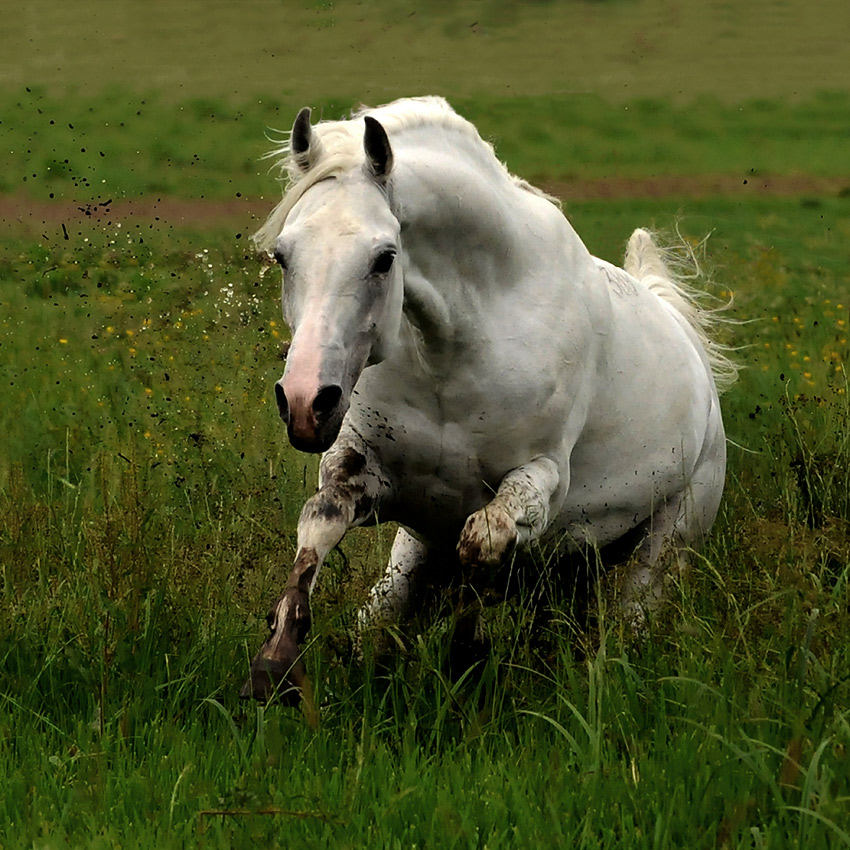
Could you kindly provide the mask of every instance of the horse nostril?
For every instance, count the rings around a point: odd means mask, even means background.
[[[289,421],[289,408],[285,393],[280,382],[275,383],[275,395],[280,417],[286,425]]]
[[[312,404],[312,408],[317,419],[326,418],[331,415],[338,406],[342,397],[342,388],[336,385],[328,385],[319,390]]]

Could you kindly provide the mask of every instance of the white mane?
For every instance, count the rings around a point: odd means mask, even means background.
[[[557,204],[557,201],[514,175],[497,159],[492,145],[482,139],[475,126],[454,111],[443,97],[434,96],[400,99],[376,108],[361,107],[347,120],[321,122],[313,127],[315,150],[308,171],[303,171],[292,152],[288,138],[267,156],[275,159],[285,179],[284,197],[272,211],[265,222],[252,238],[259,251],[270,251],[292,207],[309,188],[322,180],[348,172],[363,165],[365,158],[363,146],[364,118],[367,114],[381,122],[390,139],[409,129],[427,126],[454,131],[481,148],[483,158],[496,164],[515,185],[539,195]]]

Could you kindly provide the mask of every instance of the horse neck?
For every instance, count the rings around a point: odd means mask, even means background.
[[[471,242],[479,242],[489,237],[501,240],[511,237],[511,222],[506,213],[515,199],[517,188],[515,181],[481,142],[461,135],[448,133],[445,144],[412,144],[400,148],[397,158],[399,164],[394,180],[403,225],[428,233],[430,238],[450,242],[449,248],[460,243],[457,233],[462,232],[467,251]]]
[[[512,265],[524,262],[519,223],[524,217],[521,208],[524,194],[495,158],[487,159],[480,142],[460,137],[452,145],[400,147],[394,177],[394,201],[402,227],[402,237],[407,271],[406,300],[414,299],[421,305],[426,322],[432,326],[445,318],[442,300],[450,305],[483,296],[488,288],[501,286],[512,277]]]
[[[405,313],[427,340],[463,334],[465,321],[471,334],[478,334],[478,317],[489,315],[488,302],[513,287],[528,286],[528,279],[538,273],[542,262],[551,262],[556,256],[585,249],[556,206],[512,177],[478,140],[448,140],[454,143],[437,146],[399,146],[394,181],[394,202],[402,227],[402,240],[405,257]]]

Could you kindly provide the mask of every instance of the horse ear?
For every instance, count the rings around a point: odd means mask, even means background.
[[[385,179],[389,174],[393,165],[393,154],[387,134],[380,122],[370,116],[365,116],[364,144],[367,160],[367,166],[374,177],[380,180]]]
[[[294,122],[290,137],[290,149],[299,168],[303,171],[307,171],[315,158],[311,153],[311,147],[315,147],[316,142],[310,122],[311,112],[310,107],[304,107],[299,112]]]

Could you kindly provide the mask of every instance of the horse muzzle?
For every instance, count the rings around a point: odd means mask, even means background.
[[[315,393],[287,393],[284,377],[275,384],[275,394],[280,417],[287,427],[289,440],[293,447],[300,451],[312,453],[320,453],[326,451],[337,438],[348,404],[343,388],[333,384],[320,387]]]

